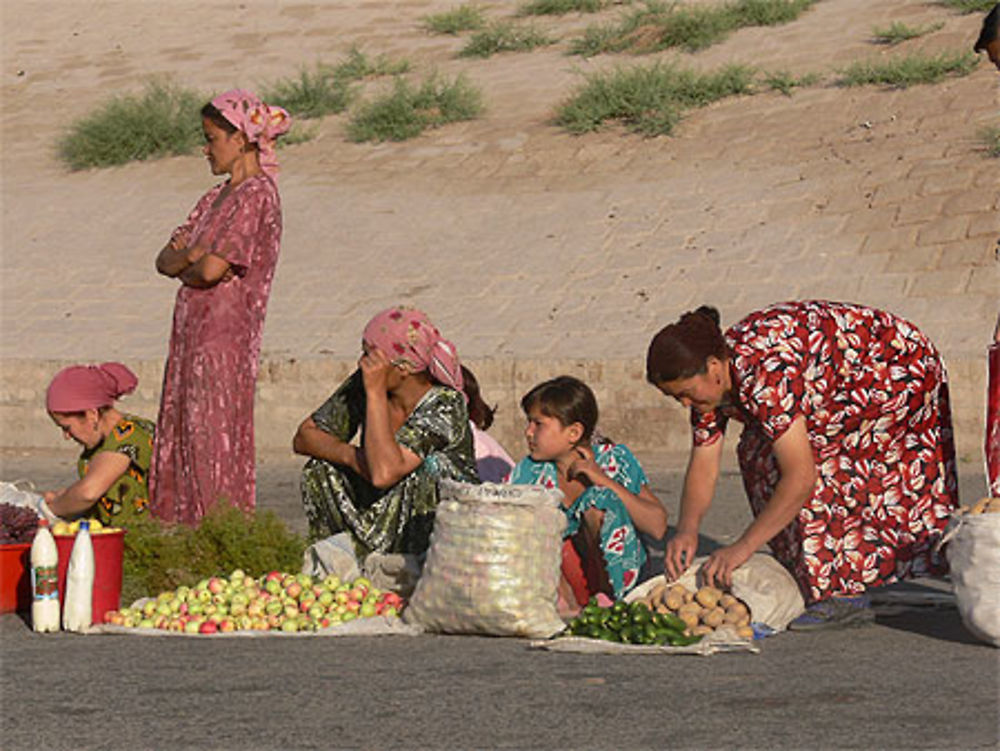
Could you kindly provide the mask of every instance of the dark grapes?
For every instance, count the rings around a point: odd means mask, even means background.
[[[38,515],[31,509],[4,503],[0,503],[0,544],[15,544],[28,543],[33,540],[38,524]]]

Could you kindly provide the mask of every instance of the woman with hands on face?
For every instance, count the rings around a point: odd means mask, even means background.
[[[398,307],[379,312],[365,327],[358,368],[323,405],[301,423],[292,443],[295,452],[309,457],[301,477],[301,492],[311,540],[346,533],[358,561],[371,552],[421,554],[427,550],[438,499],[437,480],[444,478],[477,483],[471,428],[463,392],[461,368],[455,349],[420,311]]]
[[[947,562],[933,549],[957,503],[957,481],[946,372],[935,347],[915,326],[889,313],[853,304],[824,301],[781,303],[753,313],[722,333],[717,310],[704,306],[657,333],[647,355],[647,381],[691,410],[694,442],[684,482],[677,531],[667,545],[665,567],[669,579],[683,574],[695,555],[701,522],[712,501],[719,470],[724,431],[730,418],[745,424],[737,450],[743,481],[755,518],[736,542],[713,551],[700,573],[707,583],[729,587],[733,572],[766,542],[798,581],[810,609],[789,627],[805,629],[833,627],[872,618],[865,590],[906,577],[944,573]]]
[[[588,385],[570,376],[561,376],[533,387],[520,401],[527,419],[525,434],[530,454],[516,465],[507,481],[513,484],[534,484],[561,491],[568,524],[564,534],[560,611],[568,615],[600,592],[619,599],[639,583],[645,555],[638,531],[662,539],[667,527],[667,512],[649,488],[648,480],[638,461],[627,447],[595,436],[598,413],[596,400]]]

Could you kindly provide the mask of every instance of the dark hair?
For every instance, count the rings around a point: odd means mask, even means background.
[[[728,349],[720,328],[720,316],[718,310],[710,306],[701,306],[697,310],[684,313],[677,322],[662,329],[651,341],[646,360],[647,381],[654,385],[683,378],[688,378],[706,372],[708,358],[713,356],[723,361],[728,355]]]
[[[974,51],[977,52],[984,50],[988,45],[996,40],[1000,34],[1000,3],[997,3],[989,12],[984,19],[979,36],[974,46]]]
[[[230,135],[236,133],[239,129],[232,123],[210,102],[202,107],[200,114],[202,118],[207,119]]]
[[[599,416],[597,402],[592,390],[584,383],[575,377],[562,375],[537,385],[521,398],[521,407],[526,414],[536,406],[542,414],[556,419],[565,427],[579,422],[584,429],[579,443],[588,443],[592,438]]]
[[[497,407],[490,407],[482,398],[478,382],[474,374],[463,364],[461,368],[463,379],[463,391],[468,400],[468,412],[470,420],[481,430],[486,431],[492,424]]]

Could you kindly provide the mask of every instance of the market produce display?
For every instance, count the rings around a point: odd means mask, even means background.
[[[738,636],[753,638],[753,630],[750,625],[750,612],[747,605],[731,594],[710,586],[703,586],[695,592],[678,583],[657,585],[640,602],[658,614],[675,616],[684,623],[686,632],[696,636],[705,636],[724,626],[733,629]]]
[[[38,524],[38,513],[28,508],[0,502],[0,544],[22,544],[29,543],[33,540]]]
[[[583,609],[579,615],[568,624],[568,632],[573,635],[629,644],[687,646],[702,640],[702,636],[690,633],[685,623],[674,614],[654,612],[645,602],[626,603],[621,600],[608,607],[601,607],[594,597]]]
[[[182,586],[139,602],[133,607],[107,613],[105,623],[132,628],[150,628],[194,634],[209,634],[242,631],[276,631],[291,632],[314,631],[357,619],[378,616],[397,616],[405,606],[405,602],[397,593],[375,589],[366,578],[360,577],[345,583],[333,574],[320,581],[305,574],[295,574],[273,571],[257,579],[237,569],[227,577],[214,577],[200,581],[193,587]]]

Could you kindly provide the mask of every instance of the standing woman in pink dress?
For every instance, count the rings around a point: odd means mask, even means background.
[[[206,143],[203,149],[213,174],[230,176],[203,196],[157,257],[157,271],[182,282],[176,299],[169,353],[166,365],[150,481],[151,511],[163,520],[197,523],[210,507],[222,500],[248,511],[255,506],[254,397],[263,324],[282,231],[281,207],[276,182],[275,138],[288,131],[291,122],[285,109],[269,107],[247,90],[232,90],[216,97],[200,111]]]

